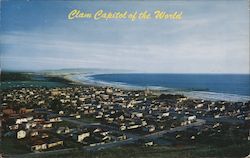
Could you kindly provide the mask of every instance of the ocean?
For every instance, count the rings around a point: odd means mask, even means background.
[[[169,90],[188,92],[192,91],[205,92],[212,92],[222,94],[233,94],[241,96],[250,96],[250,74],[161,74],[129,73],[125,74],[121,74],[98,74],[89,76],[93,81],[113,84],[143,87],[148,88],[156,87],[160,89]]]

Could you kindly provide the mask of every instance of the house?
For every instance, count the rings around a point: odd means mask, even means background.
[[[162,117],[167,117],[171,114],[168,112],[164,112],[163,114],[162,112]]]
[[[73,139],[77,140],[77,142],[81,142],[86,138],[90,136],[90,131],[89,133],[86,129],[85,131],[81,131],[73,134]]]
[[[196,117],[197,116],[188,114],[186,115],[181,119],[185,122],[185,121],[189,123],[190,123],[196,120]]]
[[[106,88],[106,91],[105,91],[107,95],[112,95],[113,93],[113,89],[111,88]]]
[[[131,125],[129,125],[125,128],[129,129],[127,130],[134,129],[141,127],[141,125],[135,124]]]
[[[122,125],[118,128],[122,131],[126,130],[126,126],[124,125]]]
[[[196,108],[194,109],[201,108],[205,105],[202,103],[198,104],[194,107]]]
[[[31,131],[30,134],[31,137],[38,136],[39,135],[38,131]]]
[[[110,132],[110,136],[112,140],[114,140],[118,141],[127,139],[127,136],[124,134],[116,132],[112,132],[111,134]]]
[[[138,117],[139,118],[143,117],[143,113],[141,112],[132,112],[131,118]]]
[[[104,119],[108,122],[106,123],[112,123],[114,120],[114,118],[110,117],[108,117]]]
[[[154,144],[154,142],[152,141],[147,141],[149,142],[145,142],[144,144],[146,147],[151,146],[155,145]]]
[[[47,148],[50,148],[58,146],[63,146],[63,140],[55,138],[54,139],[50,139],[47,144]]]
[[[75,117],[76,119],[80,119],[81,117],[81,115],[80,114],[76,114]]]
[[[111,137],[107,135],[104,135],[100,133],[95,133],[94,136],[95,140],[103,141],[110,140],[111,140]]]
[[[25,128],[28,129],[36,127],[37,123],[35,122],[28,122],[25,124]]]
[[[53,96],[57,96],[61,94],[61,92],[57,89],[53,89],[51,92],[52,97]]]
[[[40,136],[40,138],[48,138],[50,136],[46,133],[42,133],[38,136]]]
[[[89,144],[89,146],[95,146],[103,144],[105,144],[105,140],[96,139],[95,137],[89,137],[82,143],[87,144]]]
[[[181,126],[183,126],[187,125],[191,123],[191,121],[185,120],[184,119],[181,123]]]
[[[42,140],[36,140],[32,142],[31,141],[30,147],[31,151],[37,151],[46,150],[47,148],[47,143],[46,143]]]
[[[17,124],[13,125],[11,125],[7,127],[11,130],[17,130],[19,127],[19,125]]]
[[[22,130],[18,131],[17,131],[16,135],[17,139],[22,139],[26,137],[26,131]]]
[[[52,123],[48,122],[43,122],[45,123],[41,123],[40,126],[40,127],[45,128],[51,128],[52,127]]]
[[[100,95],[103,100],[108,100],[109,99],[109,95],[101,94],[103,95]]]
[[[20,124],[25,123],[32,120],[33,118],[33,116],[27,116],[25,117],[24,115],[23,117],[15,118],[15,124]]]
[[[188,116],[187,119],[189,121],[195,121],[196,120],[196,116],[194,115],[190,115],[192,116]]]
[[[129,102],[128,103],[126,106],[126,108],[130,108],[135,106],[135,102],[136,101],[132,100]]]
[[[55,116],[50,116],[48,117],[48,121],[52,123],[59,122],[63,121],[62,120],[61,117],[54,115]]]
[[[59,127],[56,132],[58,134],[65,134],[70,133],[71,129],[70,131],[69,127]]]
[[[146,139],[139,139],[137,143],[140,143],[138,144],[143,145],[147,147],[149,146],[153,146],[154,144],[153,140],[149,139],[144,140]]]
[[[101,119],[103,117],[101,116],[103,115],[99,114],[94,117],[97,119]]]
[[[57,113],[60,115],[64,115],[64,110],[63,112],[62,110]]]
[[[105,142],[91,142],[89,146],[95,146],[103,144],[105,144]]]
[[[148,125],[142,128],[143,130],[143,131],[147,132],[151,132],[155,131],[155,126],[153,125]]]
[[[97,133],[102,131],[102,129],[100,128],[93,128],[91,129],[90,127],[90,129],[93,133]]]

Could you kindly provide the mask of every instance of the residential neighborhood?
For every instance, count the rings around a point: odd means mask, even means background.
[[[238,137],[243,140],[250,141],[249,131],[250,113],[250,102],[238,102],[210,101],[199,99],[194,99],[188,98],[182,95],[164,94],[158,94],[149,90],[123,90],[118,88],[108,87],[80,86],[72,86],[65,88],[25,88],[4,90],[1,94],[1,109],[2,141],[9,139],[22,145],[30,152],[45,152],[55,150],[60,150],[70,148],[81,148],[84,150],[95,150],[128,144],[137,144],[144,147],[166,144],[175,145],[198,141],[207,137],[221,133],[225,130],[238,131]]]

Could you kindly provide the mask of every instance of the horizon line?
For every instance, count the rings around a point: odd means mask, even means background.
[[[53,69],[35,70],[27,70],[9,69],[5,69],[1,68],[0,71],[1,72],[14,72],[31,73],[36,73],[48,71],[52,71],[69,70],[78,70],[76,69],[89,70],[87,69],[91,70],[91,69],[111,71],[115,71],[116,72],[112,72],[106,73],[108,72],[102,74],[127,74],[125,73],[134,74],[189,74],[200,75],[198,74],[205,75],[240,75],[250,75],[250,71],[249,73],[238,73],[220,72],[145,72],[134,70],[127,70],[103,68],[67,68]],[[118,72],[119,71],[121,72]]]

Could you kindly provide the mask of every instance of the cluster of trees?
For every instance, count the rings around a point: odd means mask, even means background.
[[[32,79],[32,78],[31,74],[24,73],[20,72],[8,72],[2,71],[1,74],[1,81],[27,81]]]

